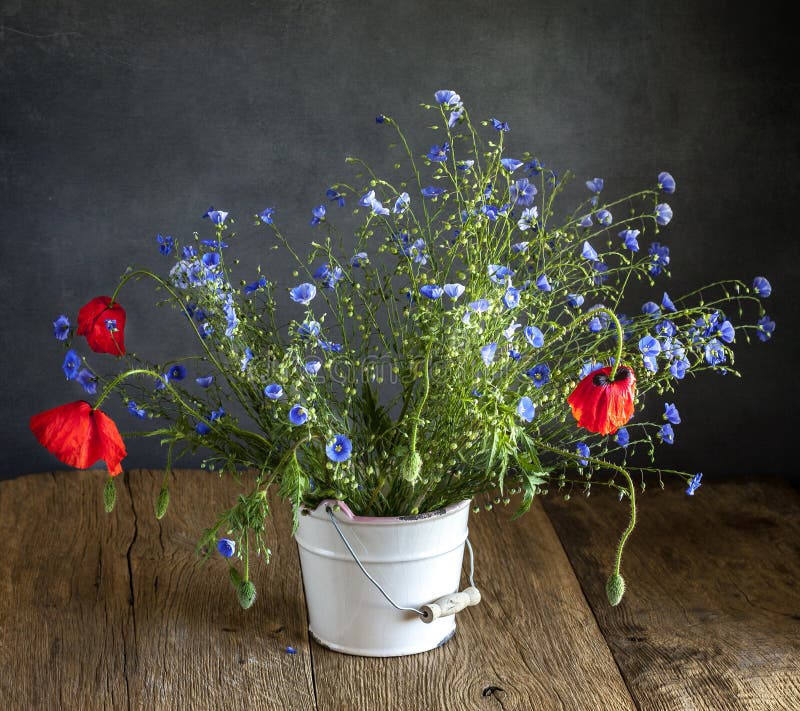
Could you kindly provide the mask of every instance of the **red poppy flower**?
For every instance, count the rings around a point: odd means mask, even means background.
[[[125,354],[124,335],[126,316],[124,309],[117,303],[112,303],[110,297],[100,296],[94,298],[80,309],[78,316],[78,323],[77,334],[85,336],[90,348],[96,353],[107,353],[120,356]]]
[[[57,407],[33,416],[30,420],[30,428],[41,444],[64,463],[84,470],[100,460],[104,460],[111,475],[115,476],[122,472],[121,461],[127,454],[125,445],[114,422],[100,410],[93,410],[88,402],[78,401]]]
[[[624,366],[619,366],[613,382],[610,378],[612,367],[607,367],[594,371],[582,379],[567,399],[579,427],[604,435],[611,434],[629,421],[634,411],[635,386],[636,380],[633,370]]]

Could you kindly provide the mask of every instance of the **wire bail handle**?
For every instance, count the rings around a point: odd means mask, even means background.
[[[481,595],[474,582],[474,552],[468,537],[465,541],[469,552],[470,562],[470,569],[469,576],[470,586],[459,592],[452,593],[441,597],[434,601],[419,608],[402,606],[395,603],[382,587],[367,571],[338,525],[331,506],[326,505],[326,512],[329,516],[338,534],[355,562],[365,576],[378,590],[389,603],[398,610],[413,612],[419,615],[423,622],[430,623],[439,618],[455,614],[467,607],[477,605],[481,599]]]

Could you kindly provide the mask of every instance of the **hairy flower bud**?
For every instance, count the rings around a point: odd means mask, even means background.
[[[614,573],[608,579],[606,586],[606,592],[609,603],[613,606],[618,605],[623,597],[625,590],[625,583],[624,579],[620,574]]]
[[[420,455],[417,451],[413,451],[404,459],[401,473],[404,480],[412,484],[418,480],[422,469],[422,460]]]
[[[110,477],[107,481],[103,491],[103,498],[105,511],[108,513],[112,512],[114,508],[116,500],[116,493],[115,480]]]
[[[157,499],[155,507],[155,515],[158,520],[162,519],[166,513],[170,499],[169,489],[165,486],[161,490]]]
[[[242,581],[239,586],[237,591],[237,595],[240,606],[244,609],[250,609],[256,598],[256,589],[253,583],[249,581]]]

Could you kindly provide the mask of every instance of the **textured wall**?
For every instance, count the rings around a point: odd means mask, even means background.
[[[696,284],[725,277],[767,275],[775,288],[767,309],[779,326],[772,344],[740,345],[737,361],[745,380],[709,376],[683,385],[676,398],[684,418],[674,447],[661,462],[712,473],[792,473],[791,414],[799,390],[789,369],[797,362],[795,277],[800,254],[793,231],[798,201],[798,82],[787,36],[788,19],[756,5],[731,13],[729,3],[668,2],[406,2],[134,2],[0,1],[0,200],[3,206],[2,347],[5,406],[0,412],[1,477],[59,467],[26,429],[33,412],[81,397],[80,387],[64,381],[50,323],[61,311],[72,315],[91,296],[110,293],[117,276],[131,263],[166,268],[153,243],[156,232],[187,236],[204,225],[198,218],[211,203],[241,218],[244,259],[281,271],[246,218],[269,204],[279,206],[283,225],[300,246],[309,239],[308,212],[335,179],[347,174],[343,157],[356,153],[376,161],[388,136],[374,122],[375,113],[388,112],[407,127],[426,124],[418,105],[440,88],[457,89],[477,117],[501,116],[512,125],[511,146],[534,151],[555,169],[572,169],[580,179],[604,176],[608,194],[623,194],[668,169],[678,179],[674,220],[663,239],[672,248],[674,275],[668,291],[678,294]],[[155,357],[183,347],[172,313],[152,310],[152,293],[138,285],[125,297],[128,313],[152,314],[150,323],[129,326],[128,343]],[[131,442],[127,466],[162,466],[163,456],[156,443]],[[432,140],[422,131],[417,148],[426,149]]]

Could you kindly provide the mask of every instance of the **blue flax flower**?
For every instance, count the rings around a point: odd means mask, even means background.
[[[266,288],[267,282],[266,277],[262,277],[254,282],[250,284],[246,284],[244,287],[244,291],[245,295],[251,294],[262,288]]]
[[[673,312],[677,310],[674,304],[666,292],[664,292],[661,303],[661,307],[666,310]]]
[[[657,339],[650,335],[643,336],[638,343],[638,347],[643,356],[655,357],[661,352],[661,345]]]
[[[507,132],[511,130],[507,122],[503,122],[495,118],[490,118],[491,122],[494,129],[498,131]]]
[[[654,329],[658,337],[667,338],[673,337],[677,331],[675,324],[670,319],[665,319],[656,324],[655,329]]]
[[[534,206],[523,210],[520,218],[517,224],[520,230],[525,231],[532,228],[535,228],[537,224],[538,214],[538,208]]]
[[[529,325],[524,328],[523,333],[525,338],[532,347],[536,348],[540,348],[544,346],[544,336],[541,330],[535,326]]]
[[[352,444],[349,438],[343,434],[337,434],[329,440],[326,445],[326,456],[332,461],[338,463],[346,461],[350,458],[352,451]]]
[[[468,308],[477,313],[482,313],[488,311],[490,307],[490,302],[486,299],[481,299],[468,303]]]
[[[497,343],[493,342],[483,346],[480,350],[482,359],[485,365],[487,366],[491,365],[494,360],[497,348]]]
[[[317,359],[313,359],[305,362],[304,367],[305,372],[310,375],[316,375],[322,367],[322,363]]]
[[[201,376],[196,378],[195,381],[201,388],[206,388],[210,387],[214,380],[214,375],[209,375],[207,376]]]
[[[540,388],[547,384],[550,380],[551,372],[547,364],[541,363],[543,364],[538,364],[526,372],[526,373],[533,381],[535,387]]]
[[[753,280],[753,289],[759,298],[766,298],[770,296],[772,289],[770,282],[764,277],[758,276]]]
[[[475,160],[462,160],[457,162],[456,168],[464,172],[469,172],[472,168],[474,164]]]
[[[441,145],[435,144],[428,150],[427,158],[433,162],[444,162],[447,160],[450,149],[450,144],[446,141]]]
[[[689,361],[684,358],[673,360],[669,368],[670,373],[674,378],[679,380],[683,379],[690,366]]]
[[[540,290],[546,292],[552,291],[552,288],[545,273],[537,277],[536,283],[536,287]]]
[[[182,248],[182,255],[184,260],[191,260],[197,255],[197,251],[195,247],[191,245],[187,245]]]
[[[227,212],[216,210],[212,207],[208,208],[210,209],[201,217],[210,219],[213,224],[218,225],[223,225],[229,213]]]
[[[718,339],[714,338],[705,345],[704,351],[704,355],[706,362],[713,366],[715,366],[726,361],[726,356],[723,345]]]
[[[290,410],[288,414],[288,418],[291,424],[298,426],[304,424],[308,419],[308,414],[305,408],[298,404],[295,404]]]
[[[655,215],[657,224],[663,226],[668,225],[673,216],[673,212],[670,206],[666,203],[662,203],[656,206],[656,213]]]
[[[535,416],[535,406],[532,401],[528,396],[522,396],[518,402],[516,410],[519,417],[526,422],[531,422]]]
[[[567,294],[567,302],[571,307],[576,308],[580,308],[583,304],[585,299],[583,295],[579,294]]]
[[[604,186],[604,180],[601,178],[595,178],[592,180],[586,181],[585,186],[586,184],[587,189],[594,193],[599,193],[603,190]]]
[[[247,368],[253,357],[253,354],[250,348],[246,346],[245,352],[241,359],[240,364],[240,372],[244,373]]]
[[[661,439],[663,443],[671,445],[674,444],[674,431],[670,423],[666,423],[662,425],[658,433],[659,438]]]
[[[502,298],[503,303],[507,309],[512,309],[518,307],[520,300],[520,289],[510,286],[509,285],[506,291]]]
[[[323,351],[326,351],[338,353],[343,350],[343,346],[337,343],[329,341],[319,340],[318,344]]]
[[[459,108],[462,104],[461,96],[452,90],[437,90],[434,96],[437,103],[445,106],[449,108]]]
[[[581,256],[585,259],[592,261],[598,261],[598,254],[594,248],[586,240],[583,245]]]
[[[504,265],[490,264],[487,269],[488,275],[493,282],[497,284],[504,284],[506,281],[506,277],[512,277],[515,273],[512,269]]]
[[[526,252],[529,246],[529,241],[522,241],[524,242],[515,243],[511,245],[511,250],[516,254],[522,253]]]
[[[531,177],[535,176],[540,174],[545,165],[538,160],[534,158],[529,162],[525,164],[524,169],[527,174]]]
[[[766,315],[758,320],[757,324],[758,328],[757,333],[758,338],[763,342],[770,340],[774,331],[776,326],[775,322]]]
[[[169,381],[180,381],[185,378],[187,373],[186,369],[183,365],[179,364],[175,364],[170,368],[165,377]]]
[[[325,218],[326,213],[326,209],[324,205],[320,205],[312,209],[312,218],[309,223],[310,225],[314,226],[320,224]]]
[[[455,301],[462,296],[465,291],[465,286],[459,283],[453,283],[449,284],[445,284],[443,288],[445,293],[450,299]]]
[[[95,395],[97,391],[97,378],[91,371],[86,368],[81,368],[76,377],[76,381],[81,384],[86,392],[91,395]]]
[[[664,420],[674,425],[680,424],[681,420],[679,412],[677,408],[674,403],[664,403],[665,411],[663,415]]]
[[[615,438],[616,443],[621,447],[625,448],[629,445],[630,441],[630,436],[628,430],[624,427],[620,427],[617,431]]]
[[[445,193],[445,189],[431,186],[427,186],[421,190],[422,195],[427,198],[433,198],[441,195]]]
[[[586,215],[580,220],[579,225],[581,227],[587,228],[593,225],[593,221],[592,220],[591,215]]]
[[[225,538],[221,538],[217,543],[217,550],[223,557],[228,558],[232,557],[235,553],[235,541]]]
[[[403,214],[407,210],[410,205],[410,195],[406,192],[402,192],[395,202],[392,212],[396,214]]]
[[[672,194],[675,192],[676,186],[675,180],[671,174],[667,172],[661,172],[658,176],[658,189],[667,194]]]
[[[274,221],[273,216],[276,208],[270,207],[261,212],[258,216],[262,223],[267,224],[273,224]]]
[[[70,329],[70,321],[66,315],[61,315],[53,322],[54,334],[55,338],[60,341],[66,340],[69,335]]]
[[[703,474],[701,473],[696,473],[690,481],[686,490],[686,494],[693,496],[696,490],[701,486],[701,482]]]
[[[351,258],[350,262],[351,266],[358,268],[362,266],[369,261],[367,252],[358,252]]]
[[[502,331],[502,333],[507,340],[510,341],[514,338],[518,329],[521,328],[521,323],[513,322]]]
[[[345,202],[344,195],[340,193],[334,188],[329,188],[326,192],[326,197],[331,201],[336,201],[339,207],[345,207]]]
[[[575,450],[580,457],[582,457],[578,459],[578,464],[581,466],[587,466],[589,463],[587,458],[590,456],[590,450],[588,445],[583,442],[578,442],[576,446]]]
[[[139,407],[135,401],[129,400],[127,407],[128,411],[134,416],[140,419],[145,419],[147,415],[146,411],[144,409]]]
[[[626,229],[617,234],[618,236],[624,240],[624,247],[634,252],[639,252],[639,245],[637,239],[640,233],[639,229]]]
[[[538,191],[535,185],[526,178],[522,178],[511,184],[509,188],[509,195],[512,203],[523,207],[527,207],[531,206]],[[536,214],[532,215],[535,219]]]
[[[426,297],[431,300],[437,300],[441,297],[444,292],[443,288],[437,285],[433,284],[427,284],[419,288],[420,293]]]
[[[169,255],[172,251],[174,247],[174,238],[171,236],[167,236],[165,237],[158,233],[157,237],[157,241],[159,245],[159,250],[164,256]]]
[[[522,166],[523,162],[513,158],[503,158],[500,162],[504,169],[510,172],[512,172],[516,170]]]
[[[650,244],[649,253],[651,257],[651,265],[649,269],[649,274],[656,276],[660,275],[664,267],[668,266],[670,262],[670,257],[669,248],[657,242]]]
[[[68,380],[73,380],[77,377],[81,364],[81,357],[73,350],[69,350],[66,355],[62,365],[62,368]]]
[[[376,124],[383,124],[386,120],[386,116],[382,114],[378,114],[377,116],[376,114],[375,120]]]
[[[716,335],[724,341],[724,342],[729,344],[733,342],[735,338],[735,330],[730,321],[724,320],[719,326]]]
[[[316,295],[316,287],[310,283],[303,283],[291,289],[289,293],[292,300],[303,305],[309,305]]]
[[[611,225],[613,221],[613,217],[610,211],[606,209],[602,209],[594,214],[599,224],[605,226]]]
[[[264,389],[264,395],[269,399],[274,401],[280,399],[283,395],[283,389],[280,385],[276,383],[268,384]]]

